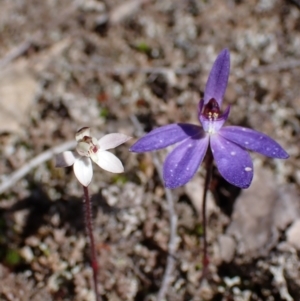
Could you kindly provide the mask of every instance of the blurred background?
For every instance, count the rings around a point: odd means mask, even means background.
[[[121,132],[135,138],[115,151],[125,165],[125,174],[114,175],[94,167],[94,177],[90,187],[94,205],[94,223],[99,265],[99,289],[104,300],[156,300],[166,264],[169,234],[169,214],[164,189],[150,154],[131,154],[127,149],[141,133],[165,124],[177,122],[197,123],[197,105],[202,95],[211,66],[220,51],[228,47],[231,55],[231,72],[222,110],[230,103],[231,113],[227,124],[242,125],[264,132],[280,143],[291,156],[288,160],[272,160],[254,153],[255,178],[249,189],[242,191],[226,183],[215,169],[208,201],[209,278],[200,285],[202,245],[201,203],[204,168],[184,187],[172,191],[178,218],[175,264],[166,297],[169,301],[192,300],[237,301],[268,300],[300,300],[300,198],[299,142],[300,132],[300,5],[299,0],[209,0],[103,0],[0,0],[0,183],[8,183],[13,172],[27,165],[28,174],[0,194],[0,300],[65,300],[94,301],[88,246],[83,219],[82,190],[71,169],[57,170],[51,160],[32,168],[27,163],[46,150],[73,139],[78,128],[89,126],[96,137],[112,132]],[[167,152],[163,150],[157,153],[162,163]]]

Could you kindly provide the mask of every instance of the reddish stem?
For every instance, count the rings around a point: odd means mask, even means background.
[[[211,152],[208,152],[207,155],[206,162],[205,160],[206,166],[206,174],[204,188],[203,194],[202,211],[202,217],[203,237],[203,255],[202,259],[203,269],[201,280],[202,280],[207,277],[208,267],[209,261],[207,253],[207,237],[206,228],[207,224],[206,209],[207,194],[209,187],[210,182],[212,173],[213,161],[213,157]]]
[[[91,257],[91,264],[93,272],[93,275],[94,289],[96,297],[96,301],[101,301],[101,298],[98,292],[98,285],[97,287],[98,279],[98,269],[97,256],[94,237],[93,233],[92,212],[92,204],[91,200],[89,196],[88,187],[83,186],[84,194],[84,200],[83,198],[85,213],[85,224],[87,233],[89,237]]]

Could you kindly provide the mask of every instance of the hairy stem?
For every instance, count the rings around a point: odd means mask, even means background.
[[[95,242],[93,233],[92,212],[92,204],[89,195],[88,187],[83,186],[84,194],[85,224],[87,233],[89,237],[91,257],[91,264],[93,272],[93,276],[94,288],[96,297],[96,301],[101,301],[101,298],[98,292],[98,285],[97,287],[98,279],[98,267],[96,251]]]
[[[204,188],[203,192],[202,207],[202,217],[203,237],[203,253],[202,262],[203,266],[202,279],[206,277],[208,271],[208,267],[209,261],[207,253],[207,237],[206,228],[207,224],[206,209],[207,194],[209,187],[210,182],[212,173],[213,162],[213,158],[211,152],[208,152],[206,163],[206,174]]]

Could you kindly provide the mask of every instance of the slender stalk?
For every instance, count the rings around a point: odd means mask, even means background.
[[[98,279],[98,267],[96,250],[94,237],[93,233],[92,212],[92,204],[89,195],[88,187],[83,186],[84,194],[84,200],[83,198],[84,203],[85,215],[85,221],[86,231],[89,237],[90,247],[91,264],[93,272],[93,275],[94,289],[96,297],[96,301],[101,301],[101,298],[98,292],[98,285],[97,287]]]
[[[209,261],[207,253],[207,237],[206,228],[207,224],[206,209],[207,194],[209,187],[210,182],[212,173],[213,162],[213,158],[211,152],[207,152],[206,169],[206,174],[204,188],[203,192],[202,213],[202,217],[203,237],[203,253],[202,262],[203,266],[202,279],[206,278],[207,273],[208,271],[208,267]]]

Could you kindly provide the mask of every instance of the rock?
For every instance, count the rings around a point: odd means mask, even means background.
[[[193,204],[193,205],[200,217],[202,210],[202,200],[204,185],[204,178],[195,177],[191,180],[184,186],[186,194],[187,194]],[[213,213],[219,212],[219,208],[216,205],[213,199],[212,193],[209,190],[207,194],[206,209],[208,219],[211,215]]]
[[[272,223],[271,213],[275,203],[276,195],[274,188],[274,178],[270,170],[259,168],[255,170],[254,179],[249,189],[243,191],[243,192],[237,200],[234,208],[233,219],[227,230],[228,234],[236,238],[237,242],[237,252],[242,255],[247,255],[247,257],[254,257],[265,254],[273,247],[277,240],[279,235],[277,229]]]
[[[278,187],[278,193],[273,211],[273,217],[274,223],[279,230],[284,230],[296,220],[300,217],[300,210],[299,193],[294,185],[289,184],[284,186]]]
[[[280,235],[279,231],[286,229],[287,225],[300,218],[300,209],[298,193],[292,185],[285,184],[285,186],[277,184],[276,176],[271,170],[260,166],[256,166],[254,178],[252,183],[249,189],[243,191],[235,204],[232,221],[227,229],[226,233],[234,237],[237,243],[237,253],[244,256],[248,259],[255,258],[259,256],[266,256],[271,249],[277,244]],[[299,238],[300,236],[300,223],[299,225]],[[300,241],[298,244],[300,250]]]
[[[236,245],[235,241],[231,236],[227,235],[221,235],[218,237],[219,255],[220,259],[223,263],[224,262],[228,263],[232,261],[234,257]]]
[[[299,251],[300,251],[300,219],[297,219],[289,228],[286,233],[287,238],[287,242],[293,246]]]
[[[38,84],[34,77],[26,65],[21,62],[17,62],[0,72],[0,133],[7,132],[21,132],[24,126],[30,119],[29,112],[34,103],[38,87]]]

